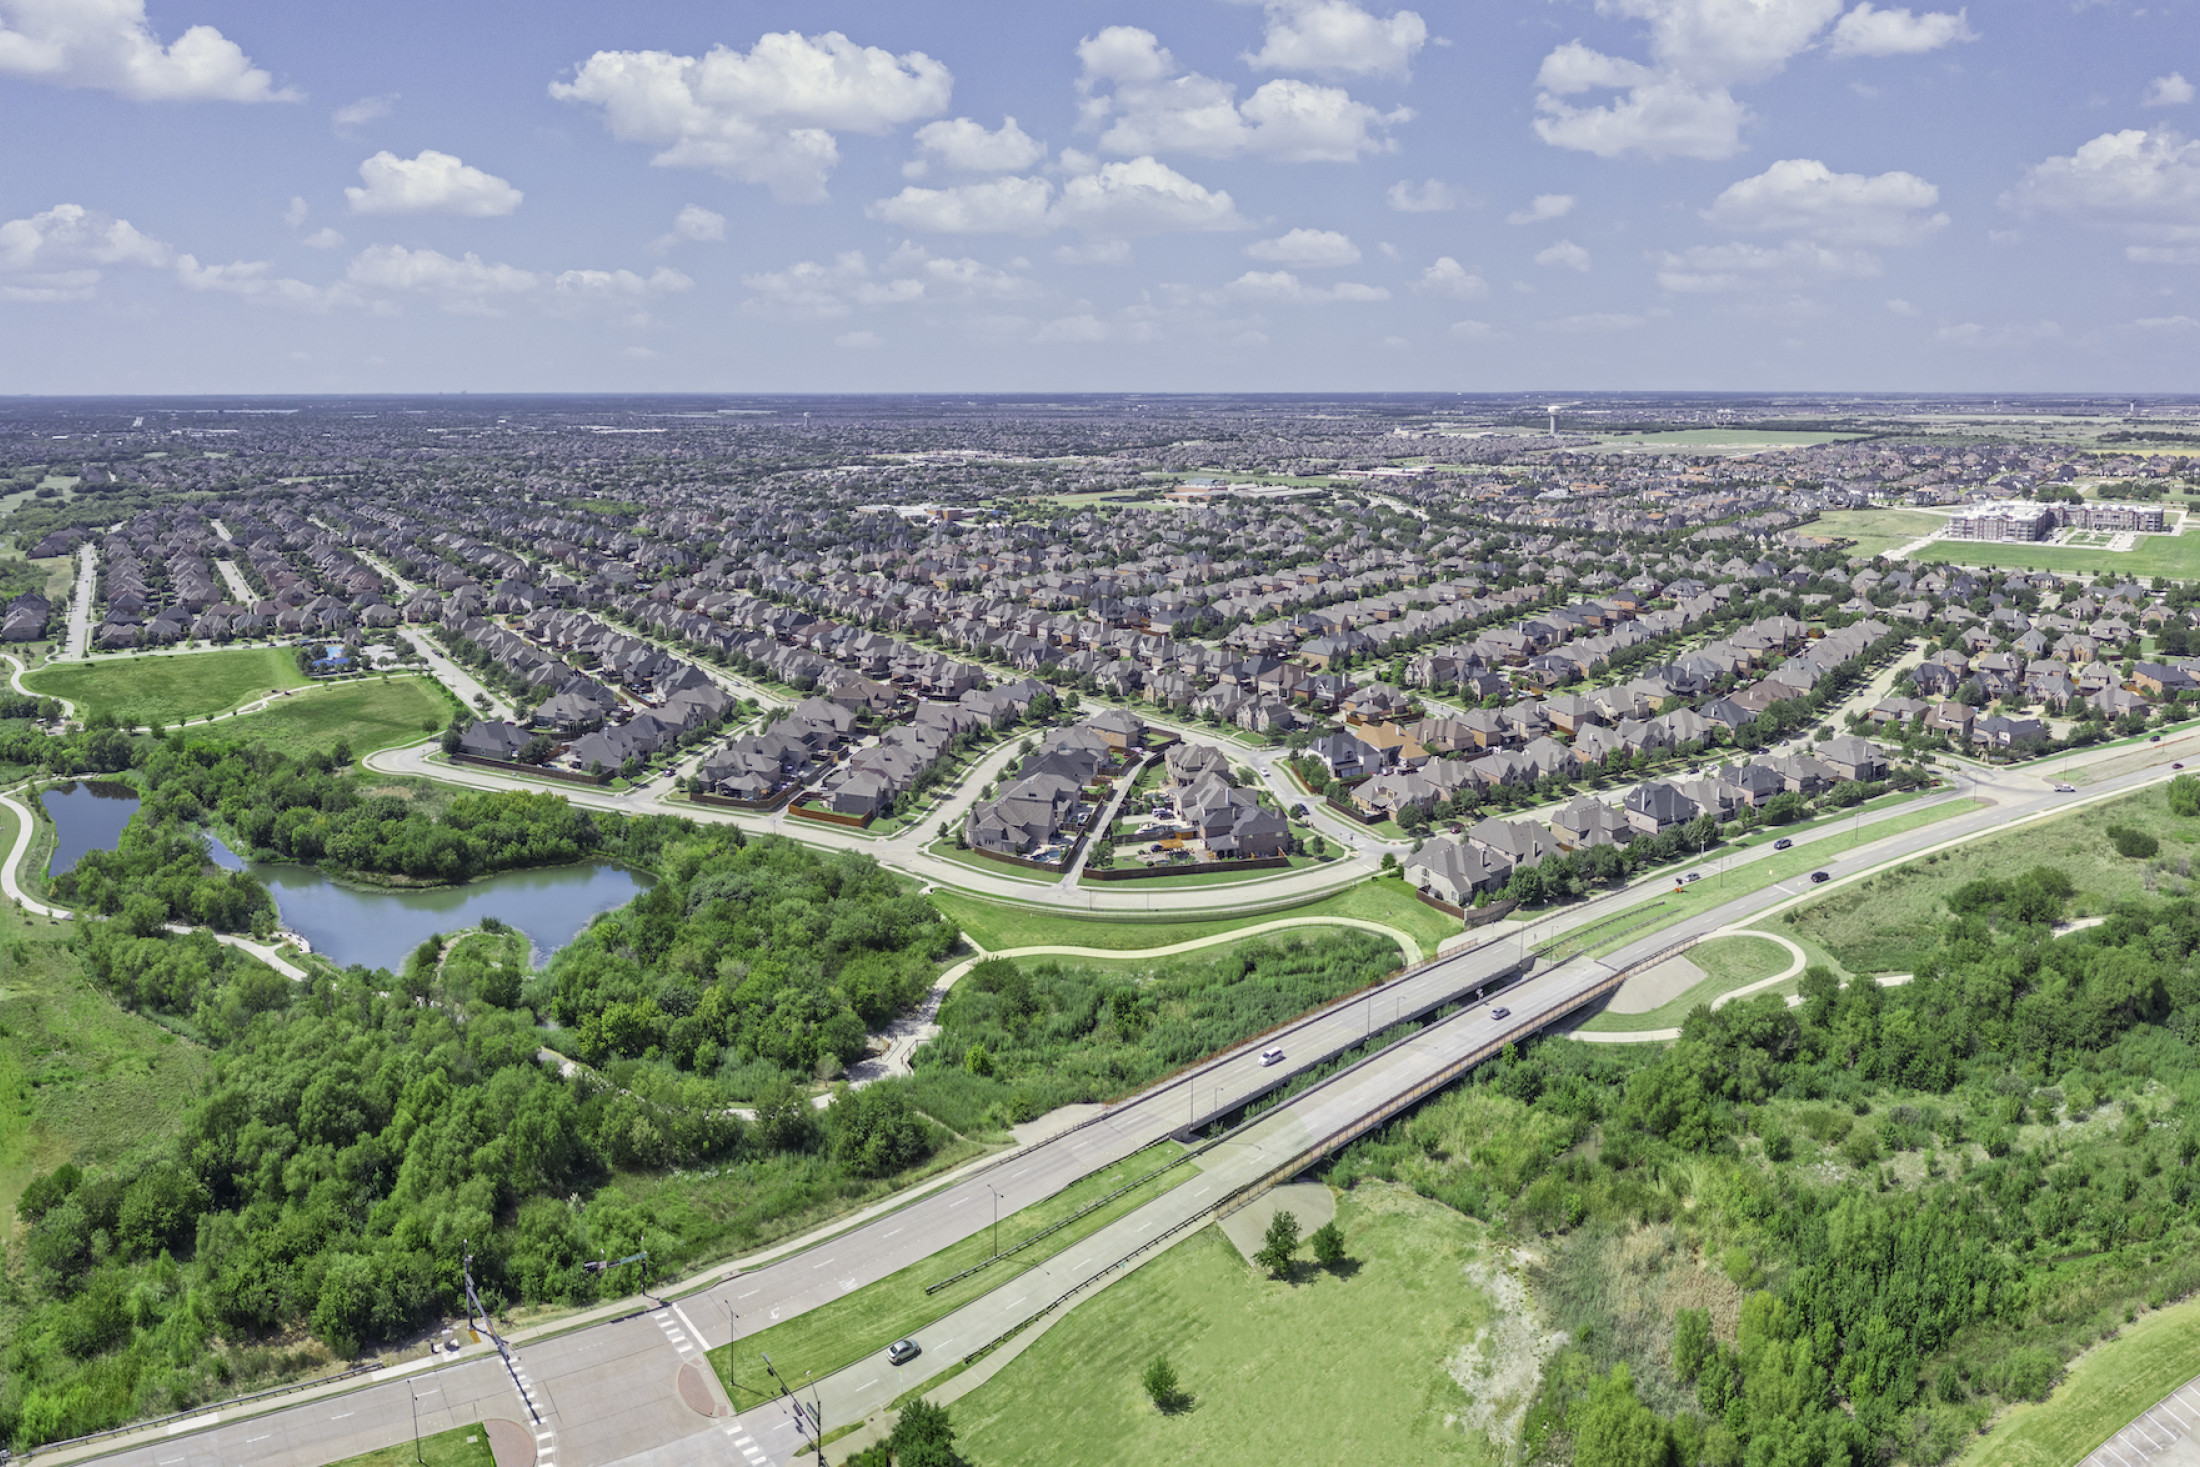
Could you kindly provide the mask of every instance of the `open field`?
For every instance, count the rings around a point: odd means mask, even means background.
[[[987,951],[1040,946],[1077,946],[1108,950],[1137,950],[1231,932],[1281,917],[1346,916],[1382,923],[1405,931],[1420,943],[1426,955],[1433,956],[1438,942],[1461,931],[1460,923],[1420,902],[1398,878],[1382,878],[1359,883],[1329,897],[1292,907],[1245,916],[1153,922],[1127,921],[1119,916],[1103,919],[1021,907],[958,894],[935,892],[930,900]]]
[[[778,1394],[763,1371],[760,1359],[767,1353],[782,1376],[799,1381],[806,1373],[821,1378],[968,1304],[1199,1173],[1189,1163],[1157,1177],[1013,1257],[928,1297],[923,1290],[983,1261],[994,1252],[991,1227],[860,1290],[739,1341],[708,1353],[738,1410],[753,1407]],[[1004,1249],[1061,1221],[1184,1154],[1181,1145],[1167,1141],[1083,1179],[1045,1201],[1001,1219],[999,1234]]]
[[[2077,1462],[2162,1397],[2200,1373],[2200,1300],[2192,1300],[2150,1312],[2082,1356],[2044,1403],[2015,1405],[1959,1461],[1959,1467],[2063,1467]]]
[[[2103,576],[2149,579],[2157,575],[2180,579],[2200,578],[2200,533],[2180,535],[2152,534],[2139,536],[2137,546],[2128,553],[2040,545],[1937,541],[1912,559],[1916,564],[1943,561],[1966,565],[2043,570],[2063,574],[2096,573]]]
[[[2097,913],[2162,881],[2181,888],[2200,837],[2200,823],[2170,815],[2165,790],[2154,788],[1910,862],[1783,914],[1768,926],[1787,935],[1816,940],[1853,972],[1907,971],[1914,965],[1916,952],[1934,942],[1947,919],[1946,897],[1964,884],[1983,877],[2012,878],[2043,864],[2065,872],[2077,888],[2072,915]],[[2119,857],[2103,832],[2109,824],[2123,824],[2159,837],[2162,852],[2150,861]]]
[[[291,652],[277,648],[251,648],[200,653],[147,656],[52,666],[29,673],[23,681],[36,693],[72,700],[80,716],[104,712],[129,725],[168,724],[213,716],[265,696],[270,690],[300,687],[305,681]]]
[[[1072,1310],[994,1377],[951,1406],[962,1447],[985,1467],[1075,1467],[1079,1464],[1294,1464],[1504,1460],[1471,1421],[1505,1409],[1498,1401],[1474,1400],[1456,1377],[1479,1349],[1532,1393],[1536,1375],[1500,1339],[1508,1334],[1478,1280],[1489,1276],[1490,1246],[1476,1221],[1387,1183],[1369,1183],[1340,1197],[1337,1218],[1351,1263],[1331,1274],[1303,1260],[1290,1283],[1256,1275],[1216,1227],[1207,1227]],[[1139,1380],[1148,1361],[1165,1353],[1193,1400],[1189,1409],[1164,1417],[1144,1397]]]
[[[1801,431],[1741,428],[1704,428],[1621,434],[1595,433],[1607,449],[1694,449],[1752,451],[1773,448],[1816,446],[1833,442],[1845,442],[1869,435],[1861,432]],[[1566,428],[1562,412],[1561,427]]]
[[[1934,532],[1946,524],[1946,516],[1912,510],[1890,509],[1872,509],[1828,512],[1820,515],[1814,524],[1804,527],[1809,531],[1856,541],[1853,554],[1866,557],[1884,554]]]
[[[1761,937],[1737,936],[1713,939],[1688,950],[1686,958],[1704,971],[1705,979],[1660,1007],[1639,1013],[1600,1012],[1579,1026],[1586,1031],[1631,1032],[1678,1027],[1692,1009],[1732,990],[1780,973],[1793,964],[1792,955],[1778,944]]]
[[[417,1449],[412,1441],[345,1459],[331,1467],[414,1467],[421,1462],[430,1467],[494,1467],[495,1461],[486,1430],[480,1423],[476,1423],[421,1438]]]
[[[326,749],[338,736],[349,740],[355,758],[381,748],[419,741],[446,724],[457,704],[436,682],[425,676],[404,676],[340,684],[304,691],[265,710],[223,721],[207,731],[217,737],[265,743],[294,756]]]
[[[111,1165],[162,1140],[181,1123],[213,1060],[207,1051],[150,1020],[124,1011],[88,984],[67,942],[72,925],[24,916],[11,905],[0,906],[0,1217],[12,1224],[15,1201],[30,1177],[66,1162]],[[19,823],[13,814],[0,807],[0,850],[12,849]]]

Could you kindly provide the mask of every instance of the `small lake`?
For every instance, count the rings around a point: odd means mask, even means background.
[[[537,965],[584,930],[597,915],[626,904],[650,885],[650,880],[616,864],[591,862],[509,871],[460,886],[419,889],[394,889],[339,883],[312,866],[277,862],[245,862],[209,834],[212,860],[229,870],[247,870],[271,890],[284,926],[306,937],[315,952],[338,964],[399,969],[408,953],[431,935],[478,925],[482,916],[494,916],[529,936]]]
[[[338,964],[399,969],[408,953],[430,935],[477,925],[483,916],[494,916],[528,935],[538,964],[570,941],[598,915],[626,903],[649,886],[650,880],[616,864],[591,862],[504,872],[463,886],[422,889],[390,889],[342,884],[309,865],[246,862],[209,834],[210,859],[227,870],[247,870],[271,889],[284,926],[303,935],[316,951]],[[141,801],[131,786],[114,781],[80,781],[47,789],[41,798],[56,827],[57,843],[48,873],[65,873],[90,849],[112,849]]]
[[[50,786],[39,797],[56,826],[57,843],[49,863],[49,877],[69,871],[88,850],[115,848],[123,829],[141,802],[134,787],[118,781],[80,781]]]

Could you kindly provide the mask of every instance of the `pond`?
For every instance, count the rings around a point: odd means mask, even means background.
[[[310,865],[244,861],[209,835],[212,859],[229,870],[247,870],[270,889],[285,927],[304,936],[315,951],[338,964],[399,969],[408,953],[431,935],[478,925],[482,916],[494,916],[529,936],[537,965],[587,927],[598,914],[626,904],[649,886],[649,879],[616,864],[592,862],[509,871],[460,886],[419,889],[396,889],[342,884]]]
[[[135,788],[119,781],[80,781],[53,785],[40,794],[41,801],[56,825],[56,846],[48,865],[49,877],[69,871],[89,849],[113,849],[127,823],[141,802]]]
[[[270,888],[284,926],[303,935],[315,950],[339,964],[398,969],[409,952],[430,935],[477,925],[484,915],[497,917],[530,937],[536,964],[572,940],[599,914],[625,904],[649,886],[649,879],[617,865],[593,862],[506,872],[461,886],[423,889],[390,889],[342,884],[309,865],[247,862],[209,835],[211,860],[229,870],[247,870]],[[57,843],[48,874],[67,872],[89,849],[112,849],[141,801],[131,786],[111,781],[81,781],[49,788],[41,798],[56,827]]]

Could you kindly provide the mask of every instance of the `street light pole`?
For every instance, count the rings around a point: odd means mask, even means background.
[[[416,1464],[425,1467],[421,1447],[418,1418],[418,1399],[416,1389],[408,1382],[408,1394],[411,1401],[416,1453]]]
[[[998,1259],[1000,1255],[998,1235],[999,1216],[998,1211],[1000,1195],[996,1189],[988,1183],[987,1189],[992,1196],[993,1202],[993,1230],[994,1258]]]

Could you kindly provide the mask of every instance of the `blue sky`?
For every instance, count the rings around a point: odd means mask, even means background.
[[[1837,0],[1539,0],[1398,7],[1339,0],[1106,4],[624,3],[277,5],[239,0],[0,0],[0,392],[1701,389],[2192,391],[2200,387],[2200,18],[2191,4],[1995,3],[1940,10]]]

